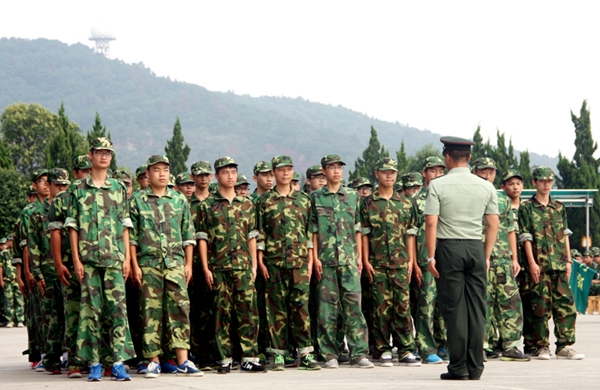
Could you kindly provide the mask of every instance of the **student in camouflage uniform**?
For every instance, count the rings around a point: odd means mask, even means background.
[[[198,376],[204,374],[188,359],[189,341],[190,337],[188,283],[192,277],[192,260],[195,237],[187,198],[183,195],[167,188],[170,165],[169,159],[163,155],[154,155],[148,158],[147,165],[150,185],[140,195],[130,199],[130,214],[133,227],[131,231],[130,246],[133,282],[141,289],[140,303],[143,322],[143,354],[150,362],[146,370],[145,378],[157,378],[161,371],[159,357],[162,353],[163,339],[167,341],[170,350],[174,350],[177,357],[177,375]]]
[[[48,228],[50,235],[51,250],[58,279],[62,284],[62,292],[64,304],[64,347],[67,353],[68,378],[81,378],[83,369],[86,364],[77,357],[77,333],[79,325],[81,294],[81,285],[74,272],[71,249],[69,241],[68,232],[64,227],[71,201],[70,192],[62,191],[55,196],[49,208],[48,215]],[[76,180],[84,179],[91,170],[91,161],[88,156],[77,156],[73,162],[73,175]]]
[[[424,186],[412,197],[411,227],[408,231],[408,240],[415,240],[415,248],[416,252],[411,281],[411,313],[413,317],[415,329],[415,345],[422,358],[423,362],[430,364],[441,364],[443,358],[447,357],[445,350],[445,327],[437,303],[437,290],[433,275],[429,271],[427,265],[427,249],[425,245],[425,223],[424,212],[428,186],[431,180],[444,175],[445,165],[444,161],[436,156],[429,156],[423,163],[422,176],[425,180]],[[406,182],[407,186],[413,183]]]
[[[300,192],[301,188],[300,187],[300,177],[298,173],[296,172],[294,172],[291,183],[292,189],[295,191]]]
[[[417,194],[418,194],[421,189],[423,185],[423,176],[418,172],[411,172],[402,176],[402,180],[403,194],[409,198],[413,198]]]
[[[195,250],[193,260],[193,276],[188,288],[190,299],[191,350],[196,359],[197,367],[203,371],[212,371],[213,356],[215,356],[214,336],[213,295],[207,284],[199,256],[199,252]],[[200,205],[210,195],[209,186],[213,176],[211,166],[208,161],[197,161],[191,165],[191,176],[195,183],[195,191],[190,198],[190,211],[196,234],[195,240],[198,240],[199,222],[197,217]]]
[[[271,162],[267,161],[263,161],[256,163],[253,169],[253,179],[256,183],[257,187],[251,195],[251,199],[255,204],[260,196],[267,192],[272,188],[274,179]]]
[[[75,181],[70,189],[71,197],[71,206],[64,226],[69,229],[73,260],[74,270],[82,286],[80,320],[77,341],[79,359],[90,363],[89,381],[98,381],[102,379],[101,350],[102,330],[101,322],[103,318],[110,322],[108,341],[114,360],[110,379],[130,380],[130,376],[125,372],[123,361],[135,357],[127,319],[127,311],[125,301],[125,281],[130,271],[129,240],[129,230],[132,226],[127,201],[126,188],[116,180],[109,177],[107,173],[114,152],[111,141],[105,138],[96,138],[91,142],[89,156],[92,162],[92,172],[83,180]]]
[[[237,196],[247,197],[249,193],[249,183],[245,175],[241,174],[238,174],[238,179],[234,188]]]
[[[113,173],[112,177],[117,180],[118,180],[124,184],[127,190],[127,197],[129,198],[133,193],[133,189],[131,173],[128,169],[118,169]]]
[[[358,177],[352,181],[349,187],[355,189],[361,198],[365,198],[373,193],[373,184],[368,178],[364,177]]]
[[[413,263],[414,249],[414,240],[407,241],[407,232],[411,227],[411,214],[412,204],[409,198],[399,195],[394,189],[398,171],[396,161],[388,157],[377,160],[375,173],[379,186],[377,190],[361,202],[360,209],[362,235],[363,267],[372,285],[373,308],[372,312],[373,330],[376,346],[380,354],[380,366],[385,367],[392,367],[392,346],[389,338],[398,349],[398,363],[403,366],[421,366],[421,359],[413,355],[414,347],[413,331],[410,312],[410,301],[409,286]]]
[[[318,339],[321,354],[327,361],[326,368],[337,368],[340,351],[336,339],[336,327],[332,326],[341,314],[350,351],[351,363],[362,368],[372,368],[373,364],[366,357],[368,350],[368,329],[360,308],[360,273],[362,268],[361,251],[361,237],[359,215],[359,197],[356,191],[341,186],[340,181],[345,163],[339,155],[330,154],[321,159],[322,171],[327,180],[327,185],[311,194],[311,228],[313,233],[314,267],[319,284]]]
[[[306,171],[306,179],[309,186],[309,191],[306,192],[310,194],[315,191],[320,189],[328,183],[320,165],[314,165],[309,167]]]
[[[574,303],[574,297],[569,284],[572,260],[570,258],[569,236],[572,232],[568,228],[566,208],[562,203],[552,199],[550,193],[554,180],[554,174],[551,168],[539,165],[532,173],[533,181],[537,193],[519,207],[519,225],[521,229],[520,240],[523,241],[531,278],[531,300],[533,316],[532,324],[537,351],[531,354],[542,360],[550,360],[548,321],[552,315],[555,327],[554,331],[556,338],[556,357],[576,360],[584,359],[584,355],[578,353],[570,346],[575,343],[575,326],[577,314]]]
[[[197,236],[199,240],[199,253],[207,285],[214,292],[215,320],[215,335],[217,348],[220,356],[218,372],[224,374],[230,372],[233,352],[230,331],[233,312],[237,318],[237,328],[243,356],[241,372],[266,372],[264,367],[259,364],[257,356],[258,316],[256,302],[254,282],[257,264],[256,253],[256,217],[253,202],[247,198],[236,196],[234,189],[237,178],[237,163],[230,157],[223,157],[215,160],[214,167],[219,187],[218,191],[202,202],[198,213],[199,227]]]
[[[18,286],[16,274],[17,270],[13,262],[12,250],[13,240],[13,236],[11,233],[8,237],[0,240],[0,286],[3,290],[3,297],[4,315],[7,321],[6,327],[10,328],[14,326],[23,327],[24,317],[24,305],[23,296]]]
[[[266,310],[271,347],[267,350],[275,354],[273,370],[278,371],[286,370],[284,356],[288,348],[288,328],[301,356],[300,370],[321,370],[312,353],[314,349],[311,342],[310,327],[308,312],[309,276],[312,270],[312,243],[309,230],[310,199],[306,194],[297,192],[291,188],[291,180],[293,173],[293,162],[290,156],[277,156],[272,159],[273,172],[277,185],[259,199],[257,213],[259,236],[258,247],[258,267],[266,282]]]
[[[508,361],[527,361],[531,360],[516,347],[520,343],[523,321],[522,305],[515,276],[520,272],[520,266],[517,257],[517,241],[516,234],[517,216],[512,209],[510,199],[503,193],[499,191],[498,196],[499,224],[498,233],[490,258],[490,265],[488,271],[488,286],[486,335],[490,336],[483,342],[486,353],[492,352],[492,346],[488,341],[492,336],[493,329],[492,324],[497,328],[502,342],[502,355],[501,360]],[[483,157],[476,160],[472,165],[474,174],[493,184],[496,176],[496,165],[494,160],[488,157]],[[484,225],[483,237],[485,240],[485,223]]]
[[[144,190],[148,187],[149,183],[149,179],[147,171],[147,168],[144,164],[136,169],[136,180],[140,187],[140,190]]]
[[[195,183],[190,174],[186,172],[176,175],[176,183],[178,187],[180,192],[189,200],[191,196],[195,191]]]

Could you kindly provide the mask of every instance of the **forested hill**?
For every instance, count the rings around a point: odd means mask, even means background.
[[[342,107],[311,102],[300,98],[261,97],[255,98],[228,93],[212,92],[200,86],[159,77],[142,64],[127,64],[120,60],[108,59],[82,44],[68,45],[60,42],[43,39],[31,40],[2,38],[0,42],[0,109],[19,101],[27,103],[36,102],[55,112],[64,100],[67,115],[85,131],[91,128],[97,111],[110,131],[117,151],[118,164],[134,168],[143,163],[150,154],[163,153],[166,140],[170,138],[176,117],[180,118],[185,140],[192,150],[187,164],[200,159],[212,161],[221,155],[230,155],[238,160],[244,173],[248,173],[255,162],[270,158],[275,154],[290,154],[302,170],[318,162],[323,155],[334,152],[342,155],[351,165],[366,147],[372,125],[377,131],[381,142],[394,156],[404,138],[407,154],[412,154],[427,143],[439,144],[440,135],[394,123],[381,121]],[[532,164],[556,165],[556,159],[531,153]]]

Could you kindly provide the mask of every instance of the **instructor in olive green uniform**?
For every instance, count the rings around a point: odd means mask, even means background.
[[[426,243],[428,255],[428,268],[437,279],[438,297],[442,313],[447,324],[447,345],[450,355],[448,372],[441,375],[441,379],[479,379],[483,371],[483,344],[486,319],[486,294],[487,280],[486,275],[490,256],[498,231],[498,215],[497,194],[492,184],[471,174],[467,165],[470,160],[470,148],[474,143],[465,139],[454,137],[444,137],[440,139],[444,146],[443,153],[448,171],[448,175],[432,180],[429,186],[425,209],[426,223]],[[481,242],[482,232],[482,217],[487,225],[485,245]]]

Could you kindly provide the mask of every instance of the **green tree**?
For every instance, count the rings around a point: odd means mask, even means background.
[[[22,209],[27,203],[27,194],[29,182],[26,177],[20,174],[14,169],[0,169],[0,183],[10,183],[10,185],[4,185],[2,191],[0,191],[0,236],[4,237],[14,231],[14,225]]]
[[[481,129],[479,124],[473,136],[473,140],[474,144],[471,151],[472,161],[485,156],[484,146],[483,142],[483,138],[481,134]]]
[[[0,137],[0,169],[11,169],[13,168],[13,164],[11,159],[10,154],[4,144],[4,142]]]
[[[97,111],[95,114],[95,120],[92,129],[87,132],[87,140],[89,145],[96,138],[101,138],[99,137],[107,138],[112,141],[110,131],[107,131],[105,124],[103,127],[100,116]],[[110,168],[114,173],[118,168],[116,157],[116,153],[114,153],[111,162]]]
[[[559,152],[559,162],[557,166],[561,177],[561,187],[568,189],[600,189],[600,177],[598,173],[600,162],[593,157],[599,145],[593,140],[591,127],[590,112],[587,106],[587,101],[584,99],[578,116],[571,111],[571,119],[575,128],[575,151],[571,162]],[[586,235],[585,209],[581,208],[570,208],[567,210],[569,226],[573,233],[575,247],[581,238]],[[596,195],[590,215],[590,226],[597,227],[600,223],[600,196]],[[596,244],[600,243],[600,231],[596,229],[591,229],[592,242]]]
[[[174,126],[172,139],[167,141],[167,145],[165,148],[165,152],[170,162],[170,167],[172,175],[176,175],[183,172],[187,172],[186,162],[189,156],[191,149],[186,143],[184,147],[184,139],[179,118],[177,116]]]
[[[11,157],[13,165],[18,172],[24,175],[29,175],[33,170],[45,167],[45,156],[46,148],[50,140],[58,131],[58,120],[56,115],[40,105],[35,103],[27,104],[20,102],[6,107],[0,117],[2,135],[4,143]]]
[[[421,148],[416,152],[414,156],[409,157],[404,169],[398,173],[402,174],[410,172],[422,172],[422,168],[424,160],[428,157],[433,156],[437,156],[444,160],[444,159],[438,147],[437,147],[432,143],[428,143]]]
[[[87,143],[85,139],[82,135],[78,125],[69,121],[69,119],[65,112],[64,102],[62,102],[58,112],[58,131],[48,144],[46,151],[46,168],[60,167],[65,169],[71,173],[73,169],[73,159],[78,156],[87,153]]]
[[[377,132],[373,126],[371,126],[371,134],[367,148],[362,152],[362,158],[357,158],[355,165],[355,170],[349,172],[349,179],[352,180],[358,177],[368,177],[373,183],[377,182],[374,173],[377,161],[383,157],[389,157],[389,153],[386,151],[384,146],[379,143]]]
[[[532,176],[530,156],[528,150],[520,152],[519,163],[516,168],[519,170],[523,177],[523,185],[525,189],[532,189]]]
[[[396,159],[398,166],[399,174],[398,178],[402,173],[406,172],[406,168],[408,163],[408,159],[405,150],[405,143],[403,138],[401,145],[401,149],[396,152]]]

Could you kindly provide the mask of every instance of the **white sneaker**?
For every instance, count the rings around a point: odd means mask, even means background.
[[[5,327],[7,328],[11,328],[15,325],[11,322],[8,322]]]
[[[145,378],[156,378],[160,376],[161,370],[161,366],[157,363],[153,361],[148,364],[145,374],[144,373]]]
[[[19,328],[23,328],[24,326],[25,325],[21,322],[18,322],[17,327]]]
[[[325,364],[325,368],[333,369],[337,369],[340,367],[336,358],[328,360]]]
[[[550,351],[548,347],[544,347],[540,348],[537,355],[537,359],[540,360],[550,360]]]
[[[393,367],[393,359],[392,361],[393,356],[391,352],[385,352],[381,355],[380,360],[380,366],[383,367]]]
[[[371,362],[370,362],[368,358],[364,357],[357,362],[352,365],[359,368],[373,368],[374,366],[375,365]]]
[[[569,346],[567,346],[562,349],[561,350],[556,352],[556,355],[557,359],[583,360],[585,357],[582,353],[577,353],[574,349]]]

